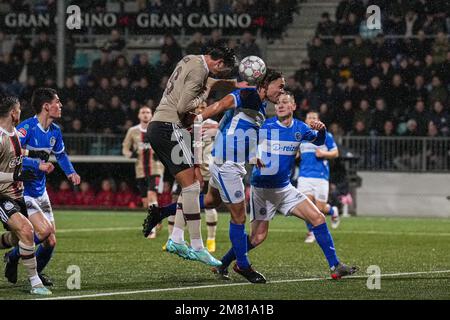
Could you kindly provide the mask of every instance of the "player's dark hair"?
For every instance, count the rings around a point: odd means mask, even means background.
[[[34,110],[36,114],[40,114],[45,103],[51,103],[57,94],[56,90],[52,89],[53,88],[37,88],[33,93],[31,101],[31,105]]]
[[[205,53],[206,55],[210,55],[213,60],[216,60],[223,59],[224,63],[227,67],[232,68],[236,66],[237,64],[237,59],[235,53],[233,49],[223,45],[218,45],[220,46],[216,46],[207,48]]]
[[[291,91],[285,90],[284,91],[283,95],[286,95],[290,97],[295,101],[295,97],[293,93]]]
[[[270,68],[268,68],[263,78],[258,82],[257,86],[258,90],[260,88],[267,88],[268,86],[271,82],[283,77],[283,74],[280,72]]]
[[[4,117],[8,115],[8,113],[12,110],[15,105],[20,103],[18,98],[13,96],[9,96],[2,98],[0,104],[0,117]]]

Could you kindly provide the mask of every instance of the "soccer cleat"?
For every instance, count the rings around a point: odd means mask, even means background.
[[[51,278],[44,274],[41,273],[39,274],[38,275],[44,286],[47,286],[52,287],[54,285],[52,280],[51,279]]]
[[[206,244],[207,246],[207,250],[211,253],[215,252],[216,250],[216,244],[215,239],[207,239],[207,243]]]
[[[233,267],[233,270],[237,273],[241,275],[249,281],[249,282],[254,283],[258,283],[262,284],[266,283],[266,280],[264,276],[260,273],[253,269],[253,267],[251,266],[245,269],[240,269],[237,265],[236,263]]]
[[[222,264],[222,262],[213,257],[207,250],[208,249],[204,248],[198,251],[191,248],[190,251],[190,260],[197,261],[201,262],[213,267],[220,267]]]
[[[348,266],[340,262],[339,263],[339,264],[331,269],[331,278],[337,280],[342,278],[342,277],[351,275],[357,272],[360,269],[356,266]]]
[[[156,228],[155,227],[147,237],[147,239],[155,239],[157,236]]]
[[[153,229],[160,223],[162,219],[159,207],[155,205],[151,205],[148,209],[148,214],[143,224],[143,233],[146,238],[151,234]]]
[[[165,243],[162,247],[162,251],[167,251],[167,247]]]
[[[31,294],[38,295],[52,295],[52,292],[48,289],[46,287],[42,286],[43,287],[32,287],[30,291]]]
[[[10,260],[9,253],[8,251],[4,256],[5,268],[5,277],[7,278],[8,282],[15,284],[17,283],[18,273],[18,261],[15,261],[11,259]]]
[[[315,241],[315,237],[313,232],[308,232],[304,242],[307,243],[314,243]]]
[[[333,229],[337,229],[340,223],[340,218],[338,208],[334,206],[333,208],[334,212],[334,213],[331,218],[331,228]]]
[[[218,279],[223,280],[231,280],[230,276],[229,275],[228,269],[222,266],[218,267],[215,267],[211,268],[211,271],[215,274]]]
[[[184,242],[180,244],[176,243],[171,239],[169,239],[166,244],[166,250],[167,252],[175,254],[185,259],[190,259],[191,249],[187,246],[186,242]]]

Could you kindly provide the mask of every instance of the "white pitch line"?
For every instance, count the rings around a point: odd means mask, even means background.
[[[47,298],[35,299],[33,300],[60,300],[79,299],[88,298],[105,297],[123,295],[128,295],[148,293],[163,292],[177,291],[212,288],[218,288],[240,286],[253,285],[247,281],[242,283],[238,283],[215,285],[194,286],[184,287],[167,288],[159,289],[152,289],[131,291],[115,292],[92,294],[73,296],[64,296]],[[409,272],[405,273],[401,273],[381,274],[380,277],[391,277],[413,275],[429,274],[450,273],[450,270],[439,270],[437,271]],[[332,278],[303,278],[301,279],[294,279],[282,280],[268,281],[267,284],[289,283],[298,282],[305,282],[320,281],[329,280]],[[363,276],[350,276],[345,278],[352,278],[356,279],[363,278],[367,278],[368,274]]]
[[[450,233],[440,233],[412,232],[392,232],[386,231],[366,230],[350,231],[342,230],[338,230],[335,234],[348,234],[377,235],[408,236],[438,236],[449,237]],[[69,229],[57,229],[57,233],[63,233],[86,232],[104,232],[127,231],[136,231],[141,230],[141,228],[135,227],[112,227],[110,228],[91,228]],[[301,232],[297,229],[291,229],[273,228],[268,230],[271,232],[290,233],[296,233]],[[218,232],[219,231],[228,231],[228,229],[219,228]]]

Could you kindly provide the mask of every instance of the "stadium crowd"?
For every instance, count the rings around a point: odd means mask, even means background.
[[[376,1],[382,8],[384,22],[381,30],[365,30],[364,9],[361,1],[341,1],[337,9],[335,21],[331,20],[328,13],[324,13],[308,49],[309,60],[303,61],[300,69],[288,79],[288,87],[295,92],[299,107],[297,114],[301,119],[311,109],[319,112],[323,121],[338,135],[365,136],[369,135],[386,136],[449,136],[450,49],[448,40],[447,15],[434,8],[435,1],[409,1],[409,10],[399,10],[399,6],[405,1]],[[408,20],[412,14],[416,22],[413,29]],[[353,21],[354,26],[350,29],[348,21]],[[397,16],[401,12],[406,12],[405,16]],[[402,37],[392,37],[393,33]]]

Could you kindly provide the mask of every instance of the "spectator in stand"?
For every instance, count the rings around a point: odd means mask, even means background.
[[[166,34],[163,40],[164,42],[161,49],[161,54],[165,53],[168,57],[171,64],[176,64],[183,57],[182,50],[180,46],[176,41],[173,35],[171,34]]]
[[[347,18],[345,22],[340,26],[340,32],[342,35],[346,35],[355,36],[359,34],[360,28],[360,22],[358,18],[354,13],[350,13]]]
[[[308,43],[308,55],[312,64],[315,66],[323,63],[325,58],[328,54],[328,50],[326,46],[323,43],[320,37],[317,36],[313,38],[311,43]]]
[[[303,96],[304,98],[300,105],[305,105],[309,106],[311,110],[318,110],[318,109],[320,105],[320,97],[315,88],[312,82],[312,81],[307,80],[305,82]],[[303,119],[306,114],[304,114],[301,118]]]
[[[365,57],[370,56],[371,54],[370,47],[363,40],[360,36],[355,36],[354,40],[350,45],[348,53],[351,60],[354,65],[362,65],[364,62]]]
[[[210,40],[206,42],[206,47],[209,47],[222,46],[226,44],[226,40],[222,38],[222,30],[220,29],[215,29],[211,31]]]
[[[333,41],[335,41],[333,43],[328,49],[332,57],[334,62],[339,62],[344,56],[348,56],[349,54],[349,50],[348,46],[344,43],[342,36],[339,34],[334,37]]]
[[[333,109],[329,107],[326,103],[322,103],[319,108],[319,117],[324,124],[328,127],[336,120],[335,114]]]
[[[449,133],[450,120],[448,112],[444,109],[444,104],[440,101],[435,101],[433,105],[433,109],[430,116],[430,120],[435,124],[440,134],[444,136],[449,136],[450,131]]]
[[[429,93],[429,98],[428,103],[430,106],[434,105],[435,101],[441,101],[445,103],[448,101],[448,92],[444,85],[443,86],[441,79],[437,76],[432,77],[431,89]]]
[[[154,80],[158,79],[158,83],[156,84],[159,84],[161,79],[166,76],[170,76],[173,72],[174,66],[173,62],[171,61],[166,53],[162,53],[156,67],[155,73],[156,77]]]
[[[247,31],[243,34],[239,48],[237,52],[240,59],[242,59],[248,56],[257,56],[261,57],[261,52],[259,47],[255,42],[255,40],[251,32]]]
[[[75,83],[74,79],[72,76],[68,76],[65,81],[64,86],[63,88],[59,90],[59,97],[64,105],[67,101],[72,100],[76,102],[80,102],[81,98],[80,90],[79,86]],[[63,117],[65,116],[66,110],[64,110]]]
[[[33,46],[33,54],[34,56],[38,56],[41,52],[41,51],[45,49],[49,51],[53,57],[56,53],[56,48],[55,44],[51,41],[49,40],[49,36],[45,31],[41,31],[39,34],[38,39]]]
[[[109,103],[113,95],[113,90],[110,85],[110,82],[108,78],[101,78],[99,88],[96,89],[94,96],[97,101],[101,104],[105,106]]]
[[[406,130],[402,135],[402,136],[407,137],[414,137],[419,136],[419,133],[417,129],[417,122],[413,119],[411,119],[407,121],[406,126]]]
[[[126,46],[126,42],[122,37],[118,29],[113,29],[111,32],[110,38],[105,46],[105,47],[109,48],[110,51],[113,59],[118,55],[124,50]]]
[[[58,190],[55,194],[55,200],[53,203],[56,205],[64,206],[73,205],[74,195],[74,194],[68,181],[66,180],[62,180],[59,186]]]
[[[75,193],[74,200],[74,205],[79,206],[93,206],[95,203],[95,193],[92,189],[89,183],[90,182],[82,181],[80,185],[80,189],[79,191]]]
[[[334,109],[342,103],[343,99],[342,95],[342,91],[336,86],[332,78],[327,78],[326,80],[325,78],[325,83],[324,87],[321,92],[320,96],[321,102],[323,102],[327,104],[333,109]]]
[[[420,74],[415,77],[414,82],[414,86],[411,87],[410,91],[411,99],[417,100],[419,99],[424,101],[428,101],[428,91],[425,87],[425,81],[423,75],[420,75]]]
[[[446,60],[447,54],[450,48],[447,36],[448,35],[441,31],[438,33],[432,46],[432,53],[434,62],[437,64],[444,62]]]
[[[31,50],[27,49],[23,51],[23,59],[18,63],[17,68],[17,80],[22,86],[26,86],[28,78],[36,73],[35,70],[36,65],[33,61],[32,53]]]
[[[115,95],[111,99],[109,104],[108,113],[108,117],[103,120],[107,128],[110,128],[113,133],[123,133],[124,129],[123,127],[125,120],[125,114],[123,110],[123,106],[121,102],[119,97]]]
[[[359,108],[355,111],[354,121],[360,121],[364,123],[365,128],[369,128],[370,127],[371,113],[370,106],[368,100],[364,99],[362,99],[359,104]]]
[[[370,128],[374,134],[379,135],[384,131],[384,126],[386,121],[390,120],[390,115],[388,111],[386,110],[386,106],[385,102],[383,98],[377,98],[375,102],[375,108],[372,113],[371,118],[371,124]]]
[[[114,88],[114,91],[121,101],[127,105],[130,105],[130,102],[133,96],[132,90],[130,86],[129,79],[128,77],[124,77],[120,78],[118,86]]]
[[[351,100],[345,100],[343,104],[338,110],[337,116],[337,120],[339,124],[344,131],[344,133],[348,133],[352,130],[353,126],[354,118],[354,112],[352,102]]]
[[[374,60],[371,56],[366,56],[364,59],[364,64],[355,69],[355,80],[359,83],[364,85],[368,84],[371,79],[377,75],[377,69]]]
[[[145,53],[143,53],[138,56],[138,63],[132,66],[130,72],[130,81],[132,86],[134,86],[144,77],[153,85],[159,81],[155,78],[156,74],[155,69],[149,62],[149,56]]]
[[[337,27],[336,29],[336,25],[330,18],[330,16],[328,12],[324,12],[323,14],[322,12],[321,18],[317,26],[316,31],[316,36],[332,36],[335,34]]]
[[[355,106],[359,105],[360,102],[363,97],[363,93],[359,85],[355,82],[354,78],[351,77],[347,79],[347,80],[343,86],[342,97],[343,95],[343,100],[351,100],[353,105]]]
[[[353,130],[349,132],[349,135],[352,136],[366,136],[368,135],[368,131],[364,122],[359,120],[357,121],[356,121],[354,125]]]
[[[199,32],[195,32],[192,37],[192,41],[190,42],[186,48],[186,54],[189,55],[199,55],[204,53],[205,51],[205,46],[203,36],[203,34]]]
[[[101,191],[96,195],[95,200],[95,204],[96,206],[109,207],[114,207],[116,203],[116,194],[113,190],[113,186],[111,181],[108,179],[104,179],[101,183]]]
[[[115,81],[119,81],[120,79],[129,77],[130,69],[130,67],[126,58],[124,55],[118,55],[115,61],[114,68],[114,73],[113,77]]]
[[[155,88],[152,88],[149,83],[147,79],[148,78],[143,77],[142,79],[141,77],[139,84],[135,89],[134,98],[141,104],[145,104],[147,100],[152,99],[154,99],[155,95],[156,95]]]
[[[332,56],[327,56],[325,59],[323,64],[319,67],[318,74],[319,79],[323,81],[327,78],[332,78],[330,79],[337,80],[338,78],[338,71],[334,63],[334,60]]]
[[[410,102],[409,91],[407,87],[403,84],[403,80],[399,74],[395,74],[392,79],[392,83],[388,86],[384,95],[389,110],[393,113],[394,117],[399,118],[403,116],[408,112],[407,108]]]
[[[96,80],[99,81],[103,78],[110,78],[113,76],[114,70],[113,66],[111,62],[111,57],[110,50],[107,48],[102,48],[101,51],[101,55],[99,59],[95,60],[92,64],[90,75]]]
[[[133,193],[126,181],[121,181],[119,185],[119,190],[116,194],[116,200],[115,205],[119,207],[136,208],[139,206],[140,199],[138,198],[136,194]]]
[[[383,128],[383,132],[379,135],[381,136],[386,137],[391,137],[395,136],[395,128],[394,124],[392,120],[387,120],[384,124]]]
[[[43,86],[47,79],[56,79],[56,65],[52,58],[51,53],[46,47],[40,51],[40,55],[38,61],[33,69],[34,69],[34,76],[39,86]]]
[[[425,102],[422,100],[417,100],[413,111],[408,114],[408,119],[412,119],[416,121],[417,125],[417,129],[418,135],[423,136],[425,136],[427,131],[428,124],[430,117],[430,113],[426,110],[425,106]]]

